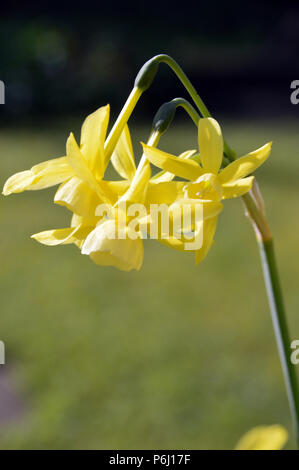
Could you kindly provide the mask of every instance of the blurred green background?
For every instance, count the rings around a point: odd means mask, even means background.
[[[145,241],[145,261],[140,272],[123,273],[112,268],[97,267],[74,246],[45,247],[30,239],[30,235],[43,230],[68,226],[70,215],[66,209],[52,204],[55,188],[1,198],[0,288],[1,292],[0,339],[6,344],[6,366],[0,366],[0,449],[146,449],[231,449],[244,432],[256,425],[280,423],[291,429],[288,406],[265,293],[255,238],[240,201],[227,201],[219,223],[215,245],[206,260],[196,268],[191,255],[170,250],[154,241]],[[78,138],[83,117],[110,101],[112,122],[127,98],[138,70],[144,62],[157,53],[169,53],[180,63],[223,128],[227,141],[241,155],[273,139],[273,151],[269,160],[258,173],[275,239],[292,339],[299,339],[298,242],[299,107],[290,103],[290,82],[298,78],[299,6],[280,1],[267,5],[259,0],[243,3],[230,0],[223,3],[197,2],[195,7],[161,3],[155,9],[141,2],[99,3],[95,8],[53,7],[53,2],[11,2],[1,6],[0,31],[0,78],[6,86],[6,104],[0,106],[0,186],[11,175],[47,159],[64,155],[67,135],[73,130]],[[154,114],[163,102],[186,93],[166,67],[162,65],[153,86],[143,97],[130,121],[137,159],[141,156],[139,141],[147,139]],[[161,148],[176,154],[188,148],[196,148],[196,130],[180,110],[168,134],[161,141]],[[287,446],[294,447],[293,436]]]
[[[140,272],[123,273],[113,268],[97,267],[74,246],[45,247],[30,239],[29,235],[44,229],[68,226],[70,215],[66,209],[50,204],[55,189],[10,196],[1,203],[2,234],[1,253],[1,339],[6,342],[7,366],[1,366],[0,448],[118,448],[122,449],[151,448],[193,448],[205,449],[232,448],[242,433],[255,425],[278,423],[291,427],[287,402],[267,304],[254,234],[244,214],[240,200],[227,201],[221,217],[215,244],[207,259],[196,268],[191,255],[171,250],[154,241],[145,241],[145,261]],[[272,156],[258,173],[276,240],[277,255],[281,270],[292,340],[299,331],[298,266],[297,248],[299,227],[297,174],[299,170],[297,125],[293,123],[237,122],[223,121],[224,134],[240,155],[273,139],[274,143]],[[79,131],[79,120],[36,129],[11,129],[0,132],[1,152],[0,169],[1,183],[14,172],[63,153],[67,130]],[[185,124],[171,129],[161,142],[161,147],[175,152],[196,145],[196,129]],[[147,135],[148,129],[132,125],[132,135],[136,143]],[[137,143],[136,156],[141,152]]]

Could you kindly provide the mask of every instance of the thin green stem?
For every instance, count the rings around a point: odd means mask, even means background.
[[[182,107],[188,114],[197,128],[198,125],[198,121],[199,123],[200,116],[194,108],[186,99],[182,98],[176,98],[172,100],[172,103],[174,103],[176,107]]]
[[[273,243],[273,239],[265,241],[261,240],[258,241],[259,245],[261,258],[265,283],[270,307],[273,325],[281,363],[283,371],[288,399],[295,430],[297,445],[299,448],[299,394],[297,378],[294,364],[291,361],[291,343],[286,318],[282,294],[276,262]]]
[[[266,287],[275,333],[279,353],[284,375],[289,403],[295,428],[297,442],[299,447],[299,397],[297,381],[295,369],[290,359],[290,341],[284,308],[278,273],[274,253],[272,235],[263,211],[251,193],[242,197],[256,232],[260,250]],[[178,77],[192,98],[203,117],[210,117],[211,115],[209,111],[184,72],[174,59],[167,55],[162,54],[154,57],[146,64],[145,70],[148,70],[148,84],[150,84],[157,71],[157,64],[164,62],[171,68]],[[230,162],[236,159],[236,154],[228,145],[224,139],[224,154]]]
[[[200,97],[197,92],[195,88],[183,70],[175,60],[171,57],[165,54],[160,54],[154,58],[157,62],[161,63],[162,62],[167,64],[174,72],[178,77],[192,98],[197,107],[201,113],[203,117],[210,117],[211,115],[209,111]]]
[[[194,108],[188,101],[183,98],[176,98],[172,100],[161,105],[154,117],[152,125],[152,129],[159,132],[162,136],[168,129],[174,118],[178,107],[182,107],[187,113],[190,117],[194,123],[197,128],[200,117],[198,113]]]
[[[196,105],[202,116],[206,118],[211,116],[211,114],[203,101],[198,94],[195,88],[183,70],[175,60],[171,57],[165,54],[161,54],[156,56],[150,60],[160,63],[162,62],[167,64],[173,71],[177,76],[184,86],[190,95]],[[224,153],[227,158],[231,161],[235,160],[235,153],[228,145],[224,139]]]

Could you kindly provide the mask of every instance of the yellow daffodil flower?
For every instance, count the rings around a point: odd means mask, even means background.
[[[99,199],[95,186],[90,186],[87,198],[84,191],[77,193],[75,203],[64,204],[74,212],[70,228],[50,230],[33,235],[36,240],[44,244],[54,246],[54,245],[75,243],[81,250],[82,254],[88,255],[97,265],[111,265],[123,270],[140,269],[143,259],[143,244],[140,234],[140,226],[145,232],[149,232],[149,226],[152,221],[147,212],[151,204],[167,203],[171,209],[179,194],[182,190],[182,183],[170,181],[175,177],[170,172],[150,179],[151,173],[149,162],[145,158],[136,170],[131,140],[129,130],[126,126],[112,156],[112,162],[119,174],[128,180],[111,182],[101,180],[101,188],[105,195],[105,203],[108,207],[110,213],[104,217],[98,210],[103,199]],[[138,230],[132,233],[133,229],[130,225],[130,216],[126,218],[123,229],[125,233],[121,239],[115,236],[119,218],[123,211],[121,205],[125,203],[127,211],[134,204],[144,204],[145,210],[134,223],[138,225]],[[213,217],[223,209],[221,203],[207,200],[204,203],[203,218]],[[177,239],[171,235],[167,240],[159,236],[159,241],[169,246],[177,248]],[[65,192],[64,201],[74,201],[72,194],[72,185]],[[182,153],[181,158],[189,158],[195,151]],[[71,151],[77,153],[81,150],[75,147]],[[181,239],[181,244],[189,240]],[[138,237],[135,232],[139,232]]]
[[[117,171],[127,179],[122,182],[102,182],[108,161],[105,155],[104,146],[109,118],[110,109],[108,105],[100,108],[85,119],[81,131],[81,140],[79,148],[72,132],[67,140],[66,149],[66,156],[50,160],[36,165],[29,170],[23,171],[10,177],[4,185],[3,194],[19,193],[25,190],[37,190],[60,184],[58,190],[55,195],[54,202],[65,206],[74,212],[87,218],[92,215],[96,206],[102,202],[107,202],[107,193],[114,192],[115,188],[122,193],[128,186],[134,166],[134,161],[129,161],[124,156],[121,168],[117,154],[112,159]]]
[[[143,243],[140,236],[134,238],[128,219],[125,226],[126,236],[120,239],[112,237],[121,212],[120,203],[133,204],[144,204],[149,209],[152,203],[169,205],[169,217],[174,221],[174,214],[184,190],[183,182],[172,181],[174,177],[173,172],[165,171],[161,174],[152,178],[149,162],[146,157],[136,170],[132,144],[128,126],[125,126],[111,158],[111,162],[120,176],[125,179],[118,181],[107,181],[103,179],[108,162],[104,149],[104,144],[109,117],[109,106],[105,106],[88,116],[82,126],[80,147],[71,132],[66,145],[66,156],[51,160],[35,166],[31,169],[12,176],[5,184],[3,192],[6,195],[27,190],[35,190],[61,184],[55,195],[54,202],[64,206],[73,212],[71,227],[49,230],[31,236],[41,243],[52,246],[74,243],[81,249],[82,254],[88,254],[94,262],[101,265],[112,265],[123,270],[140,269],[143,258]],[[203,199],[203,218],[213,220],[222,209],[221,202]],[[169,247],[183,250],[186,242],[191,240],[183,236],[179,240],[174,234],[166,238],[161,235],[157,239]],[[148,232],[152,219],[144,212],[140,218],[140,225]],[[110,217],[104,217],[96,212],[100,204],[106,204],[110,209]],[[189,159],[196,151],[187,151],[178,157],[183,161]],[[192,228],[195,236],[202,232],[204,225],[200,224]],[[184,203],[190,201],[194,206],[202,201],[198,198],[185,198]]]
[[[252,186],[254,177],[249,175],[261,165],[269,156],[271,149],[271,142],[229,164],[224,169],[220,170],[223,157],[223,139],[221,129],[217,121],[212,118],[205,118],[199,120],[198,131],[198,143],[200,151],[200,157],[201,163],[189,158],[180,158],[144,144],[143,145],[144,152],[150,162],[163,170],[183,179],[192,181],[183,185],[182,199],[194,200],[199,199],[206,199],[216,201],[241,196],[250,190]],[[196,264],[204,259],[213,243],[213,239],[217,225],[217,217],[205,220],[203,229],[204,233],[204,242],[202,248],[196,251]],[[175,242],[176,248],[182,249],[182,244]],[[177,204],[183,203],[183,201],[178,199]]]
[[[141,231],[149,232],[149,228],[152,221],[148,211],[150,204],[150,199],[147,195],[150,187],[152,187],[151,196],[151,203],[156,197],[156,203],[160,204],[166,201],[169,203],[177,199],[177,191],[180,190],[180,186],[169,181],[175,176],[169,174],[154,180],[150,179],[151,173],[149,162],[143,157],[136,171],[132,173],[133,177],[129,188],[117,202],[111,211],[112,217],[106,219],[102,219],[88,235],[82,245],[82,253],[90,256],[95,263],[103,265],[112,265],[122,270],[128,271],[132,269],[139,270],[142,264],[144,251]],[[127,160],[134,161],[128,130],[123,135],[123,139],[119,142],[117,147],[118,155],[124,157],[125,153]],[[126,211],[123,230],[123,238],[114,237],[117,227],[118,219],[122,211],[122,204],[126,204]],[[202,217],[211,217],[217,213],[222,209],[222,204],[212,202],[207,204]],[[128,211],[135,204],[143,204],[146,212],[141,212],[138,217],[134,216],[134,231],[130,224],[132,221],[128,215]],[[119,164],[113,163],[119,168],[123,161],[119,160]],[[163,242],[161,236],[156,239]],[[169,237],[169,246],[171,246],[171,237]]]
[[[81,149],[77,146],[75,140],[71,137],[67,144],[68,154],[82,179],[74,183],[70,180],[63,184],[58,190],[55,197],[55,202],[62,203],[74,213],[70,227],[61,229],[48,230],[31,236],[41,243],[51,246],[74,243],[82,250],[82,254],[88,254],[96,264],[105,265],[112,265],[123,270],[140,269],[143,257],[143,245],[141,239],[135,240],[127,239],[115,240],[111,239],[113,221],[97,214],[97,207],[104,203],[110,209],[110,213],[115,214],[114,206],[122,194],[132,185],[136,170],[131,140],[128,127],[125,126],[111,159],[116,170],[120,175],[128,179],[117,181],[107,181],[94,177],[91,171],[86,171],[86,167],[82,165]],[[84,178],[90,184],[85,183]],[[102,193],[99,193],[99,186]],[[95,239],[98,243],[97,247]]]
[[[118,216],[121,211],[118,200],[122,194],[127,193],[123,200],[132,203],[143,202],[150,174],[148,171],[136,171],[132,145],[128,127],[125,126],[111,159],[112,163],[119,174],[127,180],[117,181],[107,181],[97,178],[82,165],[82,152],[72,137],[68,140],[67,146],[68,154],[81,179],[74,184],[69,180],[60,187],[55,197],[55,202],[61,202],[74,213],[70,227],[62,229],[48,230],[31,236],[41,243],[52,246],[75,243],[81,250],[82,254],[87,254],[97,265],[111,265],[123,270],[140,269],[143,259],[143,243],[139,236],[134,240],[129,227],[125,226],[126,233],[123,239],[115,238],[115,232]],[[99,216],[97,210],[103,202],[109,210],[109,215],[105,217],[101,213]],[[89,184],[87,189],[81,186]],[[99,193],[99,186],[102,193]]]
[[[271,426],[259,426],[254,428],[249,431],[243,436],[241,438],[237,444],[234,450],[279,450],[283,448],[286,443],[288,439],[288,433],[285,428],[280,425],[273,425]]]
[[[135,163],[133,157],[132,144],[127,126],[125,126],[111,159],[112,163],[119,175],[127,179],[118,181],[106,181],[102,179],[108,163],[104,150],[104,144],[109,117],[109,105],[99,109],[87,117],[83,124],[81,132],[81,142],[79,147],[72,133],[67,140],[67,152],[66,156],[47,161],[37,165],[31,169],[16,174],[9,178],[5,184],[3,191],[4,195],[21,192],[25,190],[37,190],[60,184],[55,196],[54,202],[65,206],[74,213],[72,220],[71,227],[60,229],[49,230],[33,235],[36,240],[44,244],[54,246],[54,245],[74,243],[80,247],[87,236],[99,221],[100,217],[95,216],[96,207],[102,203],[113,205],[123,193],[127,190],[136,171]]]

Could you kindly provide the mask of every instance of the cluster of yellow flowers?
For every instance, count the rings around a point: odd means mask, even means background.
[[[53,201],[72,211],[70,227],[44,231],[31,236],[39,242],[46,245],[75,244],[83,254],[87,255],[98,265],[115,267],[125,271],[141,269],[144,253],[143,238],[150,236],[172,249],[194,252],[196,265],[205,258],[213,244],[219,215],[223,208],[223,200],[243,196],[247,211],[258,234],[267,289],[286,380],[292,414],[298,430],[298,405],[295,373],[288,359],[289,342],[274,256],[272,235],[266,220],[262,200],[257,184],[252,188],[254,179],[253,172],[270,156],[271,142],[237,159],[224,140],[220,126],[212,117],[184,72],[171,57],[161,54],[146,62],[136,77],[134,87],[121,112],[107,137],[110,109],[109,105],[100,108],[86,118],[82,126],[79,146],[72,132],[67,140],[65,156],[44,162],[10,177],[4,185],[3,195],[30,190],[36,190],[59,185]],[[181,81],[192,98],[202,116],[184,99],[177,98],[163,105],[156,114],[147,144],[141,143],[143,152],[139,163],[136,167],[131,138],[127,123],[142,93],[150,87],[161,61],[169,65]],[[187,150],[176,157],[157,148],[161,136],[167,129],[173,118],[177,106],[183,106],[196,125],[198,133],[198,150]],[[281,449],[288,438],[287,431],[279,425],[257,427],[245,434],[238,443],[236,449]],[[158,217],[153,217],[151,210],[153,206],[166,210],[168,226],[167,231]],[[110,162],[120,177],[115,182],[104,178]],[[191,217],[186,220],[184,210],[188,206]],[[152,166],[161,170],[152,176]]]
[[[219,124],[212,118],[182,70],[169,56],[161,55],[153,58],[143,66],[136,78],[134,87],[124,107],[106,139],[110,110],[109,105],[100,108],[85,119],[82,127],[80,145],[76,141],[72,132],[67,140],[65,156],[41,163],[28,170],[15,174],[6,181],[3,191],[4,195],[60,185],[54,197],[54,202],[67,207],[73,214],[70,227],[45,231],[31,236],[45,245],[76,244],[84,255],[88,255],[96,264],[113,266],[126,271],[134,269],[139,270],[142,264],[144,251],[143,242],[144,234],[152,236],[153,221],[150,210],[153,205],[166,207],[168,220],[172,230],[166,233],[158,221],[154,238],[165,245],[178,250],[194,252],[196,264],[204,259],[213,243],[218,217],[223,207],[221,200],[242,196],[251,189],[254,177],[250,174],[268,158],[271,148],[270,143],[226,165],[224,142]],[[170,65],[184,84],[204,117],[202,119],[185,99],[173,99],[185,108],[198,128],[198,149],[186,151],[178,156],[171,155],[156,148],[162,134],[166,131],[173,114],[173,107],[165,120],[165,109],[169,109],[169,102],[160,114],[147,143],[143,145],[143,154],[137,168],[135,162],[130,134],[127,122],[140,96],[151,85],[161,60]],[[110,161],[120,178],[114,182],[103,178]],[[192,216],[187,224],[182,214],[187,205]],[[155,176],[151,175],[151,164],[161,169]],[[122,223],[122,236],[115,235],[120,219]],[[190,240],[200,240],[200,244],[195,244],[190,249]],[[143,209],[136,218],[136,205]],[[196,216],[200,207],[200,218]]]
[[[203,218],[193,226],[193,237],[201,230],[202,236],[202,246],[194,251],[197,263],[205,258],[213,242],[218,216],[222,209],[222,200],[243,195],[250,190],[253,182],[253,176],[248,176],[265,161],[269,155],[271,147],[270,143],[240,158],[221,169],[223,158],[223,139],[219,124],[212,118],[198,119],[198,151],[196,160],[192,158],[197,151],[187,151],[178,156],[173,156],[154,147],[159,135],[153,133],[147,145],[143,144],[143,155],[137,168],[136,168],[129,128],[125,123],[110,159],[105,150],[105,141],[109,118],[109,105],[100,108],[84,120],[79,147],[72,132],[67,140],[65,156],[44,162],[10,177],[5,184],[3,194],[19,193],[25,190],[36,190],[60,184],[54,198],[54,202],[67,207],[73,214],[70,227],[44,231],[31,236],[45,245],[75,244],[98,265],[112,265],[122,270],[141,269],[144,250],[142,236],[130,236],[130,225],[126,224],[126,236],[121,238],[110,236],[114,232],[119,214],[120,202],[125,203],[127,208],[130,204],[143,204],[148,211],[152,204],[167,204],[170,214],[174,214],[174,207],[180,207],[187,203],[193,207],[199,204],[203,207]],[[173,233],[166,237],[160,233],[157,240],[173,249],[184,250],[184,237],[177,238]],[[121,179],[114,181],[105,180],[104,176],[110,160]],[[108,216],[97,211],[98,206],[103,203],[112,208]],[[164,170],[152,177],[150,163]],[[143,219],[143,224],[148,230],[150,223],[149,215]]]

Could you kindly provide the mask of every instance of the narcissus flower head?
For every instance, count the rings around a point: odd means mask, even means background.
[[[111,233],[118,224],[118,216],[122,202],[128,206],[142,203],[145,207],[145,211],[140,218],[148,233],[153,220],[149,214],[151,204],[166,204],[170,222],[174,228],[182,216],[180,210],[190,205],[193,217],[200,205],[202,212],[202,219],[191,222],[177,233],[166,235],[158,230],[157,240],[172,248],[186,250],[187,231],[197,240],[202,237],[202,244],[194,250],[197,263],[205,257],[213,242],[218,216],[222,209],[221,200],[242,195],[251,188],[253,176],[247,176],[266,159],[270,151],[270,144],[237,160],[220,171],[223,155],[223,140],[219,124],[213,118],[201,119],[198,126],[198,140],[200,151],[200,161],[194,157],[195,151],[188,151],[176,157],[155,148],[154,141],[158,141],[155,131],[147,145],[143,145],[144,154],[137,169],[135,164],[132,143],[128,127],[125,124],[111,156],[112,165],[122,179],[115,181],[103,180],[110,157],[105,150],[105,140],[109,118],[109,105],[100,108],[86,118],[82,126],[80,145],[79,147],[72,132],[67,140],[65,156],[41,163],[28,170],[18,173],[7,180],[3,191],[5,195],[26,190],[36,190],[60,184],[53,201],[64,206],[74,213],[70,227],[54,230],[49,230],[33,235],[36,240],[46,245],[54,245],[74,243],[97,264],[112,265],[124,270],[140,269],[143,257],[143,243],[141,237],[134,238],[128,219],[125,225],[126,238],[111,237]],[[151,177],[150,162],[158,166],[163,170],[161,174]],[[110,208],[108,217],[98,213],[98,208],[103,204]],[[186,181],[174,181],[175,176],[182,177]]]
[[[253,181],[253,176],[248,176],[260,166],[269,156],[271,149],[271,143],[268,143],[262,147],[238,159],[221,169],[223,157],[223,139],[221,129],[217,121],[212,118],[204,118],[199,120],[198,129],[198,142],[200,153],[200,162],[194,160],[189,158],[179,158],[155,148],[143,144],[144,152],[150,162],[162,169],[170,172],[177,176],[192,182],[184,188],[189,191],[198,198],[211,199],[226,199],[241,196],[251,189]]]
[[[221,169],[223,158],[223,139],[221,129],[217,121],[212,118],[204,118],[199,120],[198,129],[198,142],[200,153],[200,162],[190,158],[180,158],[144,144],[143,145],[144,152],[150,162],[165,171],[168,172],[191,182],[185,184],[183,188],[183,197],[192,200],[201,199],[205,200],[218,201],[235,197],[242,196],[251,189],[254,177],[250,174],[255,170],[268,158],[271,150],[271,142],[258,149],[238,159]],[[203,222],[204,240],[203,246],[198,250],[196,250],[196,264],[204,259],[213,243],[213,239],[217,225],[217,216]]]

